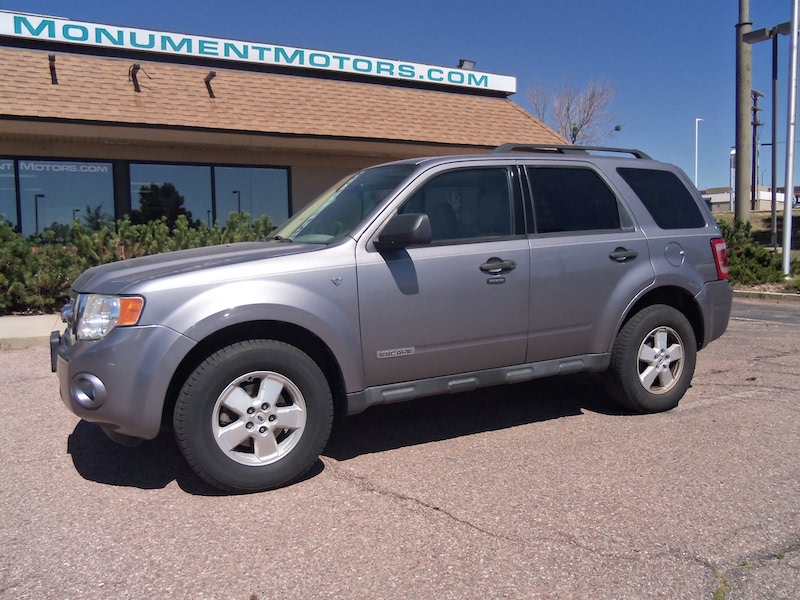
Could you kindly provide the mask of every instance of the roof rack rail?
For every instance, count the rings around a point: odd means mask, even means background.
[[[652,159],[645,153],[636,149],[625,149],[608,147],[590,146],[564,145],[532,144],[514,143],[506,143],[495,148],[491,153],[528,152],[533,153],[540,152],[544,153],[551,152],[562,154],[587,155],[594,153],[617,153],[628,154],[638,159]]]

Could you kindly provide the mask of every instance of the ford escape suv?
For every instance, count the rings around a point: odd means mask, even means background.
[[[674,409],[691,383],[698,351],[725,332],[732,304],[725,243],[711,213],[684,173],[639,151],[562,146],[526,146],[506,144],[490,154],[405,160],[365,169],[339,182],[263,240],[148,256],[90,268],[73,283],[71,302],[61,311],[68,328],[51,336],[51,362],[58,375],[62,400],[80,418],[98,424],[113,439],[122,443],[154,438],[163,427],[173,427],[180,450],[196,472],[213,485],[233,491],[265,490],[290,483],[312,467],[329,438],[336,403],[352,415],[372,406],[581,371],[603,373],[610,397],[634,411],[647,413]]]

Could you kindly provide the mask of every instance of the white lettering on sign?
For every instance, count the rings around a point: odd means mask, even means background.
[[[77,173],[105,173],[109,172],[109,165],[102,165],[86,163],[59,163],[47,162],[19,161],[19,168],[20,172],[54,172]]]

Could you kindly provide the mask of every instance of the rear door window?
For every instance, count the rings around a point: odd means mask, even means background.
[[[596,172],[586,168],[566,167],[527,167],[527,171],[534,209],[536,234],[552,234],[568,232],[611,231],[631,228],[631,220],[620,206],[615,195]]]
[[[618,168],[617,171],[638,196],[658,226],[663,229],[701,228],[705,226],[705,220],[693,197],[683,182],[673,173],[668,171],[648,169]]]

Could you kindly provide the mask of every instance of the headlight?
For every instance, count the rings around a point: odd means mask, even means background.
[[[125,297],[91,294],[81,296],[79,307],[79,317],[76,330],[77,338],[81,340],[99,340],[117,326],[134,325],[138,322],[144,303],[144,299],[140,297]]]

